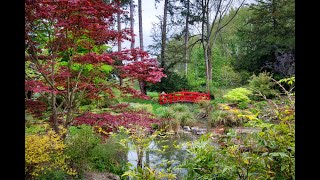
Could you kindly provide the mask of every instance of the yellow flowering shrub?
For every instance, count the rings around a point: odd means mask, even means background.
[[[229,127],[242,125],[242,124],[247,122],[248,121],[257,119],[257,117],[258,113],[255,114],[247,110],[237,109],[239,108],[228,106],[230,105],[224,104],[218,104],[218,109],[213,112],[211,122],[211,126],[217,126],[222,125],[227,126]]]
[[[67,161],[69,158],[64,154],[64,150],[66,147],[59,135],[55,133],[51,128],[46,134],[26,134],[25,141],[25,175],[35,177],[43,173],[45,173],[49,171],[60,170],[70,175],[77,175],[76,171],[68,167]],[[66,131],[61,131],[64,132]]]

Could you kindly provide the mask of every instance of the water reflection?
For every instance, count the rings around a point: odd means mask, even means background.
[[[148,166],[158,171],[170,172],[176,174],[178,178],[182,176],[187,173],[185,169],[179,168],[177,167],[187,158],[188,154],[186,151],[186,142],[192,142],[201,136],[198,135],[183,133],[176,135],[172,135],[164,137],[158,137],[150,143],[149,147],[149,151],[145,152],[142,160],[143,166]],[[128,162],[133,165],[132,170],[137,164],[137,154],[135,148],[134,150],[132,144],[128,154]]]

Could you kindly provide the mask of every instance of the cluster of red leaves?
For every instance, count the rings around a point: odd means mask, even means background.
[[[115,3],[111,3],[107,4],[101,0],[59,0],[55,1],[43,0],[25,0],[26,14],[26,32],[33,30],[35,20],[41,19],[45,19],[48,24],[53,23],[56,39],[48,46],[54,46],[60,48],[57,50],[63,51],[72,46],[73,42],[68,40],[63,36],[66,31],[72,32],[72,36],[75,37],[86,36],[100,44],[108,42],[116,41],[118,37],[124,38],[125,39],[130,37],[130,33],[127,29],[120,33],[111,28],[114,23],[113,14],[118,12],[123,13]],[[28,38],[29,42],[33,40]],[[26,33],[26,37],[30,36]]]
[[[117,112],[124,112],[124,110],[127,110],[130,105],[131,104],[125,103],[118,103],[120,104],[110,106],[108,107]]]
[[[147,100],[151,98],[150,97],[146,95],[141,93],[141,91],[137,90],[136,90],[133,88],[126,86],[120,86],[116,84],[113,86],[117,88],[122,92],[121,97],[130,97],[127,95],[131,95],[135,98],[143,99]]]
[[[35,80],[25,80],[25,91],[31,91],[36,93],[37,92],[50,92],[52,91],[50,87],[44,84],[43,82]]]
[[[86,63],[92,63],[90,64],[98,63],[102,63],[113,64],[115,60],[111,59],[110,55],[106,53],[101,54],[91,53],[93,52],[83,55],[79,56],[79,55],[74,56],[74,60],[75,62]]]
[[[152,114],[146,112],[140,111],[138,112],[132,111],[130,112],[123,112],[122,114],[118,115],[113,115],[109,113],[93,114],[95,113],[88,112],[82,115],[75,118],[72,125],[78,126],[79,125],[85,124],[93,126],[98,126],[103,128],[106,132],[116,131],[118,127],[123,126],[129,129],[132,125],[136,125],[144,127],[149,129],[151,128],[151,124],[158,124],[160,123],[158,119],[154,118]]]
[[[134,61],[140,58],[148,58],[149,56],[147,52],[145,51],[143,51],[139,48],[135,48],[133,49],[127,49],[123,50],[120,52],[116,52],[110,53],[110,56],[115,59],[123,61],[123,60],[130,61]]]
[[[34,115],[34,116],[39,118],[40,117],[43,115],[43,111],[44,113],[47,109],[47,107],[46,103],[42,102],[43,101],[36,100],[26,99],[25,102],[25,108],[27,111],[28,112]]]
[[[162,77],[166,77],[166,75],[162,72],[164,68],[160,68],[158,67],[159,63],[154,59],[145,59],[142,61],[135,61],[131,62],[121,68],[124,73],[120,75],[125,78],[126,77],[133,78],[137,79],[141,81],[145,81],[149,82],[154,83],[160,82]]]

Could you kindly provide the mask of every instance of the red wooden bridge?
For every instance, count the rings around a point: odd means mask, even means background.
[[[168,104],[180,102],[196,102],[200,100],[210,100],[210,93],[206,93],[192,92],[180,91],[182,92],[176,92],[167,94],[163,93],[162,92],[159,96],[159,104]]]

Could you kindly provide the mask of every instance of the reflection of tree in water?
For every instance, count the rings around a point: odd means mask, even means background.
[[[174,135],[165,137],[159,137],[154,141],[152,142],[150,150],[146,155],[146,164],[153,168],[157,169],[158,170],[163,170],[166,172],[172,172],[178,175],[182,173],[177,167],[179,165],[186,159],[188,154],[185,147],[182,145],[188,142],[191,142],[197,138],[197,137],[191,134],[182,134],[178,136]]]

